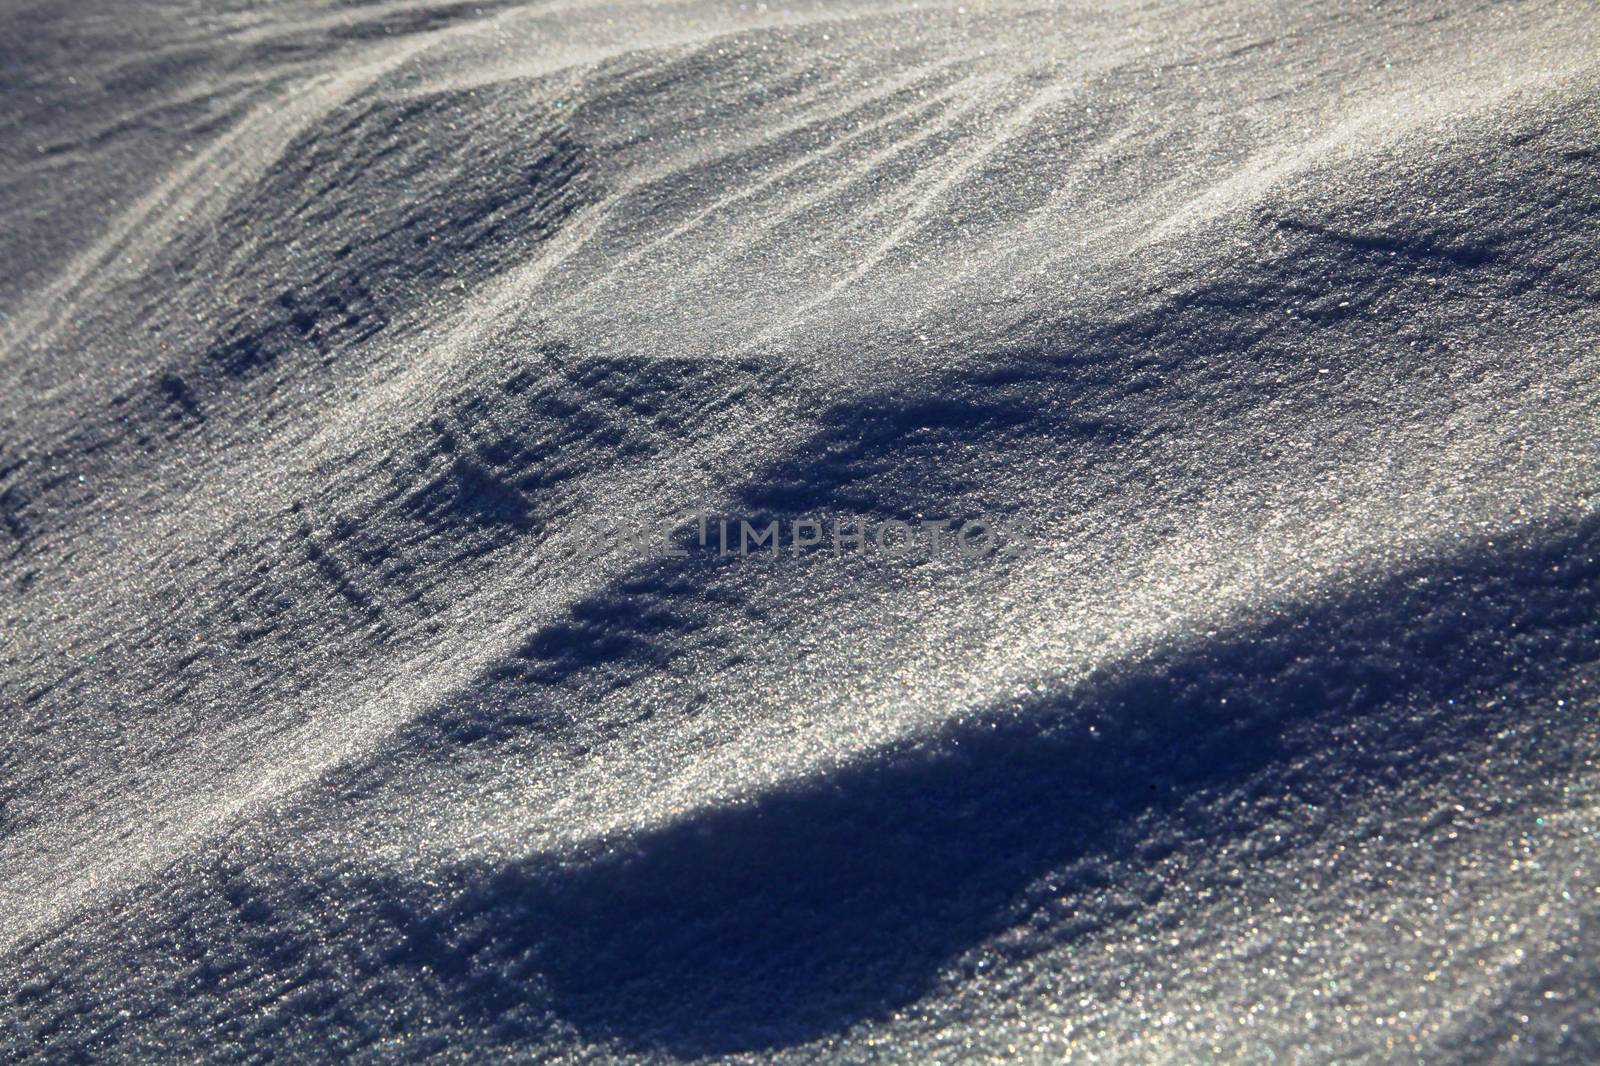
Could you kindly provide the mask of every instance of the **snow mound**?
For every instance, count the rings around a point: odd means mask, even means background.
[[[1578,5],[1162,6],[332,3],[88,3],[0,11],[0,83],[16,106],[0,162],[9,225],[0,249],[0,879],[0,1046],[9,1058],[660,1058],[1172,1061],[1594,1061],[1600,1054],[1595,835],[1600,582],[1600,146],[1600,18]],[[797,529],[846,517],[879,530],[940,528],[944,551],[792,550]],[[976,520],[1024,534],[1021,549],[970,557],[951,542]],[[779,529],[780,552],[715,551],[720,524]],[[675,539],[633,545],[605,535],[677,522]]]

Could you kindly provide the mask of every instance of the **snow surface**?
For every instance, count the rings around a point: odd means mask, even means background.
[[[865,3],[6,0],[0,28],[0,1056],[14,1060],[603,1060],[744,1056],[751,1061],[1600,1062],[1600,664],[1600,5],[1573,3]],[[775,560],[596,549],[589,531],[696,511],[740,517],[1004,518],[1034,547],[979,560],[812,553]]]

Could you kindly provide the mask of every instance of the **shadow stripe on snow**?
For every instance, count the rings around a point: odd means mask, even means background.
[[[214,1004],[241,1045],[310,1050],[336,1020],[351,1051],[400,1035],[414,1052],[442,1048],[448,1032],[469,1028],[509,1047],[570,1027],[592,1041],[690,1056],[795,1046],[914,1002],[957,972],[1026,954],[1062,948],[1137,921],[1175,883],[1227,892],[1238,885],[1232,862],[1267,863],[1334,830],[1346,802],[1396,782],[1481,773],[1488,753],[1567,750],[1571,759],[1523,763],[1522,778],[1476,782],[1493,803],[1522,788],[1557,804],[1563,775],[1591,754],[1594,737],[1569,674],[1600,660],[1600,517],[1525,532],[1138,663],[1107,669],[1078,688],[1029,706],[982,709],[936,734],[816,777],[644,833],[594,841],[580,852],[490,864],[470,863],[418,880],[355,866],[310,868],[240,845],[218,860],[189,860],[123,919],[112,909],[15,955],[2,978],[14,1015],[8,1050],[21,1056],[64,1052],[95,1033],[96,1047],[175,1051],[210,1047],[204,1021]],[[1387,832],[1434,833],[1446,822],[1392,814]],[[1006,945],[995,936],[1043,914],[1042,933]],[[1496,708],[1510,694],[1516,706],[1549,706],[1550,714],[1507,719]],[[182,1018],[146,1011],[143,1002],[188,1004]],[[1235,849],[1230,863],[1207,862],[1223,846]]]

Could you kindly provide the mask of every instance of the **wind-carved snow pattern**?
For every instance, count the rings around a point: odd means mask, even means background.
[[[266,8],[195,1],[172,5],[12,5],[0,67],[13,118],[0,149],[0,262],[0,1049],[19,1061],[174,1058],[932,1060],[1589,1062],[1597,1058],[1595,813],[1597,578],[1600,21],[1583,5],[1399,3],[1360,11],[1276,6],[567,5],[299,0]],[[644,526],[694,511],[781,522],[838,513],[882,523],[997,516],[1026,530],[1038,550],[986,559],[822,552],[783,558],[595,550],[594,529]]]

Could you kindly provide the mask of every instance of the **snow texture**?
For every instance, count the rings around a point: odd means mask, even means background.
[[[565,1061],[1600,1062],[1600,8],[1591,2],[1180,3],[293,0],[4,1],[0,23],[0,1056],[9,1061]],[[811,516],[1004,521],[1033,543],[992,555],[600,550],[593,534],[699,512],[791,527]]]

